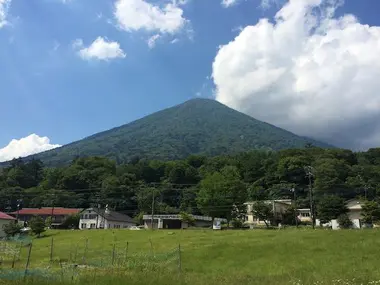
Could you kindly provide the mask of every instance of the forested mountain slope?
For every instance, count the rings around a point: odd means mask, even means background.
[[[184,103],[152,114],[128,124],[99,133],[56,149],[33,156],[41,160],[47,165],[55,166],[68,164],[74,158],[78,156],[104,156],[115,160],[119,163],[126,162],[135,157],[167,160],[184,158],[191,154],[203,154],[212,156],[217,155],[235,153],[256,149],[270,149],[275,150],[304,147],[306,143],[311,143],[315,146],[324,147],[329,147],[329,145],[310,139],[298,136],[285,130],[255,119],[249,116],[234,110],[216,101],[208,99],[194,99]]]

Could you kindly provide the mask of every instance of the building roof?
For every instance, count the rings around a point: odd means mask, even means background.
[[[15,218],[6,214],[2,212],[0,212],[0,220],[15,220]]]
[[[18,211],[19,212],[16,211],[9,214],[16,215],[53,215],[70,215],[77,214],[82,210],[80,209],[70,208],[54,207],[54,209],[51,207],[44,207],[40,208],[24,208]]]
[[[292,201],[291,199],[276,199],[272,200],[259,200],[261,201],[268,204],[277,203],[279,203],[289,205],[293,202]],[[255,203],[258,201],[249,201],[243,204],[250,205]]]
[[[178,214],[158,214],[153,216],[153,219],[162,219],[177,220],[181,220],[182,218],[182,216]],[[212,217],[206,216],[194,215],[190,214],[190,216],[194,218],[195,220],[208,221],[212,221]],[[143,220],[151,220],[152,216],[152,215],[143,215]],[[227,219],[214,217],[214,220],[219,221],[226,221],[227,223]]]
[[[351,199],[346,202],[346,207],[350,210],[361,210],[362,208],[362,204],[360,200],[356,199]]]
[[[111,210],[105,211],[107,210],[103,209],[90,208],[85,210],[92,210],[99,214],[101,216],[106,220],[108,221],[121,222],[129,222],[134,223],[134,221],[130,216],[117,212]]]

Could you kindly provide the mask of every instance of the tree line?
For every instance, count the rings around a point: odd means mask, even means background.
[[[18,207],[68,207],[72,208],[103,207],[107,204],[117,211],[126,213],[139,219],[144,213],[151,213],[153,206],[155,214],[178,213],[200,214],[231,219],[239,219],[245,211],[244,202],[251,200],[282,199],[293,199],[295,190],[297,194],[297,207],[302,208],[310,208],[309,187],[312,186],[317,213],[323,215],[323,205],[334,202],[340,204],[349,199],[361,197],[376,204],[380,197],[380,148],[370,149],[365,152],[354,152],[342,149],[325,149],[309,146],[302,149],[289,149],[276,152],[257,150],[240,154],[211,157],[192,155],[183,160],[169,161],[148,160],[136,157],[124,164],[118,164],[114,161],[103,157],[84,157],[76,158],[67,166],[53,168],[45,167],[40,160],[29,160],[15,159],[6,167],[0,170],[0,210],[5,212],[16,211]],[[337,208],[334,203],[330,208]]]

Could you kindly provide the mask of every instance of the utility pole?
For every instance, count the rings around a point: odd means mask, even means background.
[[[154,213],[155,201],[155,197],[154,188],[152,188],[152,205],[151,220],[151,228],[153,231],[154,221]]]
[[[368,186],[367,184],[363,179],[361,175],[358,175],[359,178],[361,183],[364,184],[364,189],[365,199],[366,201],[368,197],[367,196]]]
[[[52,194],[53,198],[52,199],[52,203],[51,218],[51,223],[50,227],[52,228],[53,221],[54,217],[54,213],[55,201],[55,194]]]
[[[96,227],[94,228],[98,229],[99,214],[100,212],[100,204],[97,204],[97,208],[96,219]]]
[[[18,199],[17,202],[17,219],[16,217],[17,223],[19,219],[19,215],[20,205],[22,200],[20,199]]]
[[[297,211],[297,203],[296,198],[297,200],[296,194],[296,190],[297,189],[293,188],[290,190],[293,194],[294,204],[294,215],[296,227],[298,228],[298,224]]]
[[[312,221],[312,226],[314,230],[315,228],[315,216],[314,205],[313,196],[312,181],[313,172],[312,174],[312,168],[311,166],[307,166],[306,169],[306,174],[308,178],[309,182],[309,191],[310,209]]]

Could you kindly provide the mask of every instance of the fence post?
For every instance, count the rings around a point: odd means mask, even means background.
[[[86,264],[86,257],[88,246],[88,238],[86,238],[85,247],[83,256],[82,260],[83,264]]]
[[[149,239],[150,243],[151,255],[152,257],[154,255],[153,250],[153,246],[152,241],[153,240]]]
[[[74,258],[74,263],[76,263],[77,259],[78,248],[78,244],[76,244]]]
[[[20,258],[21,254],[22,246],[22,242],[20,241],[19,251],[18,256],[18,261],[20,261],[20,260],[21,256]]]
[[[28,257],[27,256],[27,261],[25,266],[24,279],[27,277],[28,270],[30,262],[30,258],[32,250],[32,241],[29,246]]]
[[[12,264],[12,269],[13,269],[15,265],[16,255],[16,249],[14,252]]]
[[[129,243],[128,241],[127,244],[125,251],[125,266],[127,263],[128,251]]]
[[[178,265],[179,273],[181,273],[182,269],[182,264],[181,251],[181,247],[179,243],[178,248]]]
[[[116,246],[114,242],[113,246],[112,257],[112,266],[114,266],[115,256],[115,248]]]
[[[52,236],[51,240],[50,253],[50,262],[54,261],[53,260],[53,249],[54,243],[54,239]]]

